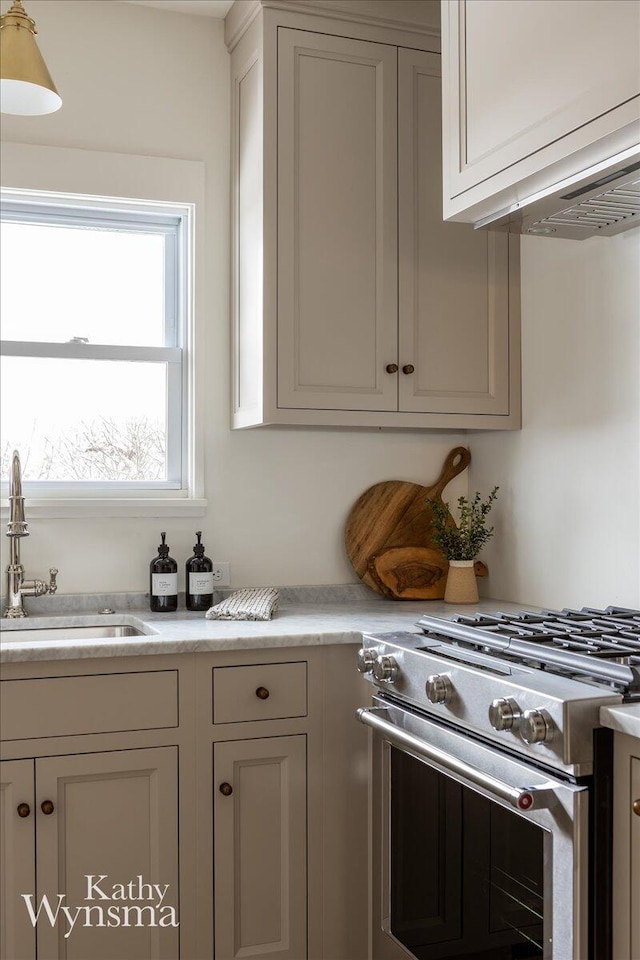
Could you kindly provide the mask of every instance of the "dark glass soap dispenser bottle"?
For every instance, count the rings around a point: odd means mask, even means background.
[[[158,556],[150,562],[150,609],[154,612],[173,612],[177,610],[178,602],[177,563],[169,554],[169,547],[166,543],[166,532],[161,532],[161,543],[158,548]]]
[[[195,611],[207,611],[213,604],[213,565],[211,560],[204,555],[204,546],[201,542],[202,532],[197,530],[196,534],[197,542],[194,546],[194,555],[186,561],[186,605],[188,610]]]

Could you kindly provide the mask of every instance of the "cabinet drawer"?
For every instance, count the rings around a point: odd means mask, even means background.
[[[307,716],[307,662],[297,662],[218,668],[213,668],[213,723],[225,723]]]
[[[16,740],[172,727],[178,726],[178,696],[177,671],[159,671],[153,672],[1,681],[0,691],[0,727],[2,740]]]

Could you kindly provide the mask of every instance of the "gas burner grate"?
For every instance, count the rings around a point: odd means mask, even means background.
[[[432,640],[460,645],[516,662],[567,675],[608,683],[623,691],[629,697],[640,696],[640,610],[611,606],[603,610],[585,607],[580,610],[564,609],[560,611],[522,612],[512,615],[501,612],[491,615],[480,613],[470,616],[458,614],[449,621],[424,616],[418,624]]]

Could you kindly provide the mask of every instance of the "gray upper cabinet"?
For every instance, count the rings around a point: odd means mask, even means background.
[[[446,428],[511,429],[519,427],[519,246],[505,234],[476,233],[467,225],[442,223],[442,189],[440,55],[371,40],[353,23],[323,20],[323,32],[309,31],[309,17],[263,8],[232,51],[234,141],[233,332],[233,426],[272,424]]]
[[[398,73],[399,193],[399,411],[445,415],[464,414],[474,417],[489,415],[510,415],[509,240],[506,233],[474,232],[468,225],[443,223],[442,217],[440,116],[441,110],[440,55],[400,48]],[[518,359],[514,354],[513,365],[517,367]]]
[[[444,218],[474,223],[495,216],[512,205],[638,146],[640,130],[640,4],[634,0],[520,0],[508,4],[501,0],[442,0],[443,109],[444,123]]]
[[[397,361],[397,52],[396,47],[281,28],[278,39],[278,400],[279,408],[388,411],[397,410],[397,376],[386,374],[385,365]]]

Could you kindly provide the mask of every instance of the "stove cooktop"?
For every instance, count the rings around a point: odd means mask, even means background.
[[[611,606],[603,610],[587,607],[577,610],[566,608],[560,611],[522,612],[515,614],[498,613],[491,615],[479,613],[472,616],[456,615],[449,621],[427,616],[422,617],[417,624],[431,642],[446,642],[468,650],[475,650],[511,663],[517,663],[576,679],[608,684],[622,692],[627,700],[640,698],[640,610]]]
[[[416,624],[420,631],[364,635],[357,668],[376,686],[380,697],[468,731],[481,738],[576,776],[590,774],[593,757],[593,732],[599,725],[600,707],[640,699],[640,611],[613,606],[603,610],[586,607],[578,610],[458,615],[449,620],[425,615]]]

